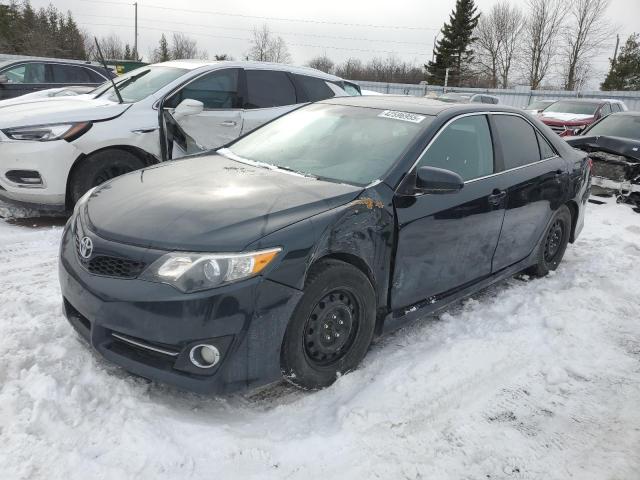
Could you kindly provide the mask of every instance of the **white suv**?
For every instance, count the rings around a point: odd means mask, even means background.
[[[156,163],[199,151],[217,148],[304,103],[346,94],[343,79],[313,69],[257,62],[213,62],[189,60],[166,62],[137,69],[116,80],[117,93],[109,81],[88,94],[62,97],[40,98],[0,107],[0,200],[41,209],[68,209],[90,188],[118,175]]]

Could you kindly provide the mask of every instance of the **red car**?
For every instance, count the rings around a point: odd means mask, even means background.
[[[539,115],[540,119],[560,136],[570,136],[578,134],[597,120],[615,112],[626,111],[627,109],[624,103],[618,100],[610,100],[592,99],[588,100],[576,99],[558,101],[548,107]]]

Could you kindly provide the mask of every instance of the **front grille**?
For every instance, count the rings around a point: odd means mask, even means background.
[[[136,278],[142,271],[145,265],[144,263],[116,257],[104,256],[97,256],[83,263],[90,273],[97,275],[125,278]]]
[[[562,133],[565,131],[565,127],[563,126],[550,126],[550,127],[554,132],[558,133]]]
[[[131,279],[135,278],[142,273],[146,265],[144,262],[119,257],[104,255],[96,255],[87,260],[80,255],[80,237],[77,231],[74,236],[74,240],[77,257],[84,268],[94,275]]]

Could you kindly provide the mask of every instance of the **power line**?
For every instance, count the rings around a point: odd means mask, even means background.
[[[426,52],[412,52],[396,51],[372,49],[366,49],[343,47],[324,45],[317,45],[298,43],[287,42],[288,45],[303,47],[327,49],[331,49],[351,51],[379,53],[398,54],[421,56],[427,56]],[[155,27],[143,25],[138,27],[141,29],[173,32],[178,33],[188,34],[196,36],[202,36],[216,38],[221,38],[246,42],[250,41],[246,38],[234,37],[229,36],[200,33],[171,29]],[[121,27],[131,27],[127,25],[117,24],[107,24],[82,22],[81,25],[96,26]]]
[[[351,37],[293,32],[285,32],[273,31],[272,33],[279,35],[287,35],[304,36],[342,40],[376,42],[416,45],[426,48],[430,48],[433,46],[420,42],[400,41],[396,40],[363,38],[364,37]],[[205,24],[197,24],[186,22],[176,22],[168,20],[151,19],[147,18],[146,21],[165,23],[170,23],[173,25],[183,25],[193,27],[210,28],[241,31],[254,32],[252,28],[229,27],[217,25]],[[76,14],[77,17],[89,17],[106,18],[122,20],[129,20],[129,17],[99,15],[95,14]]]
[[[214,15],[265,20],[282,21],[298,23],[334,25],[342,26],[387,29],[416,30],[432,30],[439,31],[441,28],[429,27],[401,26],[393,25],[364,24],[327,21],[322,20],[300,19],[289,18],[251,15],[205,10],[186,9],[145,4],[140,4],[140,7],[147,8],[182,12],[187,13],[209,14]],[[80,1],[92,3],[102,3],[122,5],[130,5],[125,2],[119,2],[107,0],[80,0]]]

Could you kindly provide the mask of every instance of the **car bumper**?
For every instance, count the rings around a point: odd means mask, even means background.
[[[64,209],[68,174],[75,160],[80,156],[81,152],[71,143],[61,140],[46,142],[11,141],[4,137],[0,137],[0,200],[35,208],[52,209]],[[38,175],[41,181],[37,184],[32,184],[16,180],[16,175],[12,173],[22,171],[30,172]]]
[[[73,327],[106,359],[137,375],[199,393],[224,393],[271,383],[280,379],[280,350],[287,324],[303,292],[260,277],[204,292],[184,294],[170,286],[134,279],[122,279],[92,275],[82,267],[77,256],[71,228],[66,227],[63,236],[60,255],[59,274],[66,317]],[[220,360],[213,368],[201,369],[191,363],[189,356],[192,347],[202,343],[213,344],[220,352]]]

